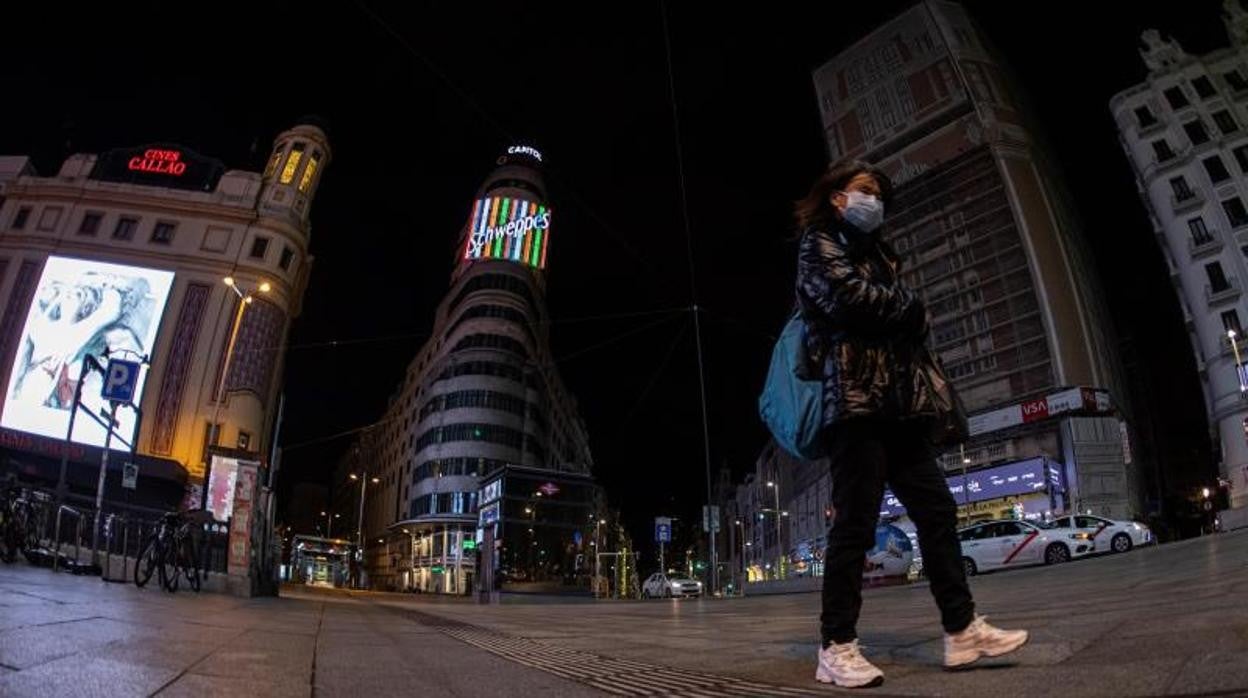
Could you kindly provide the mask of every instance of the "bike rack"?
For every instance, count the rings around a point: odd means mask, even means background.
[[[53,552],[53,564],[52,568],[54,572],[58,569],[60,561],[61,537],[61,526],[63,515],[69,514],[75,517],[77,523],[76,527],[75,542],[75,550],[74,563],[76,567],[79,564],[80,556],[82,521],[82,512],[67,505],[61,505],[58,510],[55,529],[55,544]]]

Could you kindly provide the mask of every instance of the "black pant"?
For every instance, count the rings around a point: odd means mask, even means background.
[[[821,624],[823,644],[848,642],[856,638],[856,625],[862,605],[861,591],[866,553],[874,546],[876,528],[886,483],[900,500],[917,529],[924,565],[946,632],[961,632],[974,619],[974,606],[962,563],[958,537],[956,505],[920,424],[859,418],[832,425],[825,434],[831,456],[832,500],[836,516],[829,532],[824,569]]]

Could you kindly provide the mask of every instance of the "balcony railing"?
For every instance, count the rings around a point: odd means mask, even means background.
[[[1211,307],[1232,301],[1238,298],[1241,292],[1240,286],[1236,277],[1232,276],[1227,278],[1227,286],[1223,288],[1215,290],[1209,285],[1205,285],[1205,294],[1208,305]]]
[[[1213,229],[1208,229],[1204,235],[1193,235],[1188,239],[1189,253],[1193,262],[1202,257],[1220,252],[1224,246],[1224,239],[1219,230]]]
[[[1189,190],[1182,197],[1178,194],[1172,194],[1171,199],[1171,206],[1175,213],[1181,213],[1202,206],[1205,202],[1205,198],[1202,192],[1195,190]]]

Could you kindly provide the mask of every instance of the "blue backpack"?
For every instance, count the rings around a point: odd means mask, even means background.
[[[794,456],[808,460],[815,460],[825,455],[820,435],[823,421],[823,379],[817,375],[813,380],[800,377],[799,370],[806,363],[806,350],[804,339],[807,329],[799,312],[787,322],[774,348],[769,369],[763,391],[759,398],[759,412],[778,444]]]

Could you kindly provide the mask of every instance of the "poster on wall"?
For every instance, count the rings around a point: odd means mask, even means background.
[[[241,463],[253,467],[258,467],[258,461],[240,461],[239,459],[212,454],[208,473],[206,509],[212,513],[214,520],[221,522],[228,521],[234,513],[234,500]],[[198,501],[194,504],[198,508]]]
[[[104,363],[105,349],[120,358],[133,360],[151,354],[174,276],[173,272],[89,260],[52,256],[47,260],[26,319],[11,370],[0,426],[64,440],[69,424],[70,411],[85,356],[91,354]],[[75,420],[73,442],[102,447],[107,433],[99,422],[81,416]],[[100,395],[103,376],[93,371],[87,373],[82,390],[82,406],[97,416],[107,407]],[[137,419],[134,409],[118,409],[116,433],[132,444]],[[147,370],[143,371],[137,382],[134,404],[139,407]],[[114,440],[115,448],[125,448]]]

